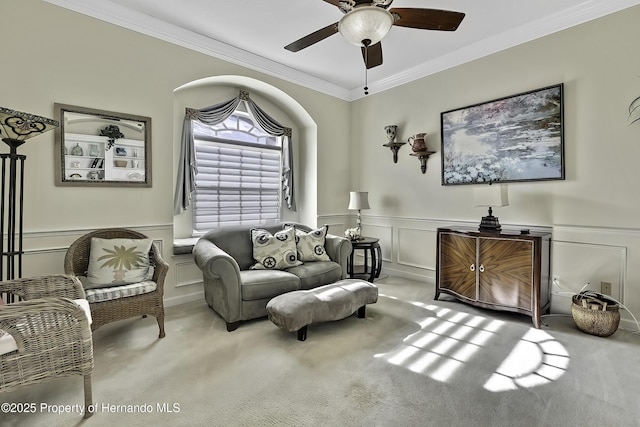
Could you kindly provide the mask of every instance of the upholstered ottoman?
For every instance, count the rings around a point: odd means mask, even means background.
[[[298,331],[298,340],[305,341],[307,334],[307,326],[313,323],[323,322],[343,319],[358,311],[358,318],[365,318],[365,305],[377,302],[378,290],[376,286],[368,282],[355,279],[346,279],[331,284],[308,290],[294,291],[276,296],[267,303],[266,309],[270,320],[277,326],[286,331],[293,332]]]

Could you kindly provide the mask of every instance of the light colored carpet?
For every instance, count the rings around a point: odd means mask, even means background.
[[[150,425],[199,426],[571,426],[587,425],[640,426],[640,336],[621,329],[609,338],[594,337],[578,331],[569,317],[548,317],[544,328],[536,331],[526,316],[476,309],[443,296],[441,301],[433,301],[433,285],[390,277],[376,282],[381,292],[378,303],[368,306],[365,320],[355,316],[339,321],[309,326],[307,342],[297,341],[295,333],[285,333],[265,319],[246,322],[231,334],[226,331],[224,322],[201,301],[167,309],[165,339],[158,339],[155,318],[135,319],[106,325],[94,333],[96,367],[93,376],[93,392],[98,412],[83,423],[80,413],[47,413],[40,405],[82,405],[82,377],[70,377],[0,395],[0,402],[36,402],[37,414],[0,414],[0,426],[143,426]],[[171,413],[159,411],[158,405],[175,410]],[[134,410],[150,412],[128,413]]]

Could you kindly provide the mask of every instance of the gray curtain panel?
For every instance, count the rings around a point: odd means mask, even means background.
[[[179,214],[185,211],[191,203],[191,197],[195,187],[195,178],[197,171],[192,125],[192,120],[198,120],[205,124],[216,125],[227,119],[236,109],[241,101],[247,102],[250,112],[263,129],[270,135],[283,137],[283,164],[282,189],[288,209],[296,212],[296,207],[294,195],[292,146],[291,139],[291,128],[284,127],[273,119],[251,100],[247,91],[241,90],[238,97],[226,102],[201,109],[195,109],[187,108],[183,126],[182,139],[178,174],[174,199],[174,213]]]

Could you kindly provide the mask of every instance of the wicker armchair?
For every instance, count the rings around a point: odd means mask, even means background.
[[[151,315],[156,317],[159,328],[159,338],[165,337],[164,323],[164,311],[163,298],[164,282],[169,266],[162,258],[159,250],[156,245],[152,243],[149,255],[150,263],[155,269],[151,280],[156,283],[156,289],[151,292],[93,303],[89,294],[87,298],[89,300],[93,322],[91,328],[95,330],[104,324],[137,316]],[[149,237],[141,233],[123,228],[109,228],[98,230],[85,234],[72,243],[66,253],[64,263],[64,270],[66,274],[77,276],[87,276],[92,237],[107,239],[117,238],[138,239],[144,239]]]
[[[52,275],[0,282],[0,293],[18,296],[26,300],[0,307],[0,329],[12,336],[18,349],[0,355],[0,392],[9,392],[19,387],[72,375],[83,375],[84,379],[85,418],[91,417],[92,411],[85,411],[92,403],[92,393],[91,376],[94,366],[92,336],[87,317],[82,308],[70,299],[84,298],[84,292],[80,283],[76,278],[62,275]]]

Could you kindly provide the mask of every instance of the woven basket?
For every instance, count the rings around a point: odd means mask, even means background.
[[[586,333],[602,337],[607,337],[615,333],[619,325],[620,319],[619,305],[616,302],[600,294],[594,294],[598,297],[587,297],[581,294],[572,296],[572,305],[571,309],[572,315],[578,329]]]

